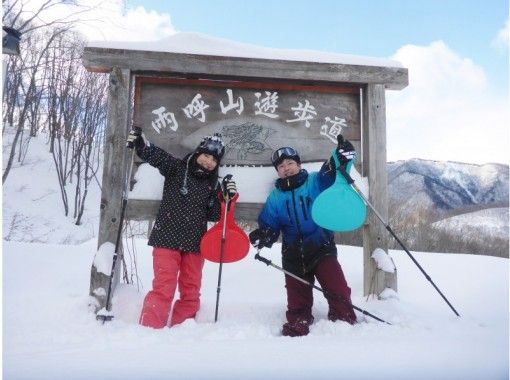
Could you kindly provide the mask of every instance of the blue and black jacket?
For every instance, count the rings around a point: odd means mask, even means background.
[[[333,232],[317,225],[312,219],[311,214],[312,204],[319,194],[334,183],[335,171],[330,169],[327,161],[318,172],[309,173],[304,169],[294,176],[276,181],[275,188],[268,197],[258,219],[259,227],[269,229],[274,233],[275,241],[282,232],[282,260],[283,268],[297,275],[301,275],[313,271],[320,259],[326,256],[336,256],[337,252]]]

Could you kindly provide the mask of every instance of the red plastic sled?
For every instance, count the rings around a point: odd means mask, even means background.
[[[227,212],[226,221],[225,240],[224,244],[223,263],[229,263],[238,261],[242,259],[248,254],[250,245],[248,237],[241,228],[235,224],[234,216],[235,204],[239,196],[237,193],[236,195],[230,202],[230,206]],[[219,222],[205,233],[201,241],[200,250],[202,258],[219,264],[221,260],[221,245],[225,214],[225,203],[221,202],[221,218]]]

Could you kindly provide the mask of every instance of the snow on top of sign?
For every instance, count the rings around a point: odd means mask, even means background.
[[[368,66],[403,67],[400,62],[383,58],[360,56],[310,50],[284,49],[269,48],[251,44],[243,43],[193,32],[181,32],[156,41],[90,41],[87,46],[94,47],[116,49],[151,51],[220,56],[229,56],[234,57],[313,62],[322,63],[335,63]]]

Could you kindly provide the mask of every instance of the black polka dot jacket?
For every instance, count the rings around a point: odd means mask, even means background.
[[[154,247],[160,247],[198,253],[201,239],[207,230],[207,221],[219,221],[221,208],[218,193],[210,178],[198,178],[192,175],[190,169],[187,174],[187,187],[188,191],[186,195],[182,195],[180,190],[183,186],[185,176],[187,169],[186,160],[176,158],[154,145],[150,145],[136,151],[141,159],[157,169],[165,178],[162,199],[154,225],[147,244]]]

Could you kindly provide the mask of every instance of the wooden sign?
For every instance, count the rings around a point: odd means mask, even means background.
[[[203,136],[221,133],[226,144],[226,152],[221,165],[270,165],[271,152],[282,146],[292,146],[299,151],[303,162],[322,161],[336,144],[336,136],[340,133],[356,144],[361,139],[360,104],[360,89],[355,86],[297,85],[285,83],[275,83],[240,81],[225,81],[138,76],[135,80],[135,123],[142,128],[149,141],[178,157],[182,157],[195,149]]]

